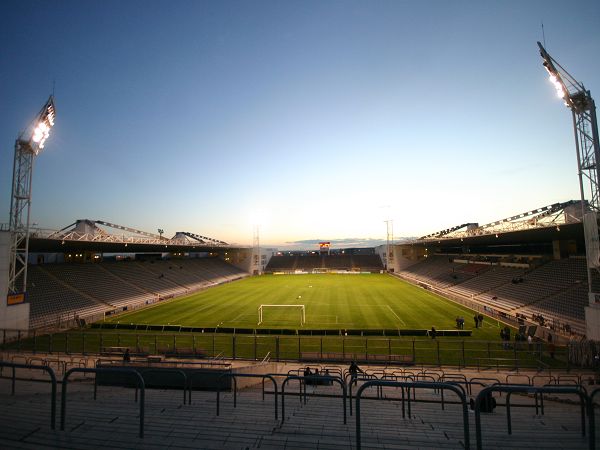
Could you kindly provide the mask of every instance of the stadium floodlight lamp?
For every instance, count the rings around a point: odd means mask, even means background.
[[[39,113],[34,123],[35,124],[29,143],[32,150],[37,156],[44,147],[45,143],[49,136],[51,128],[54,126],[55,118],[55,109],[53,96],[50,97]]]
[[[555,87],[558,98],[564,99],[566,95],[566,93],[562,85],[557,76],[551,73],[549,73],[549,79],[550,81],[553,85]]]
[[[549,79],[555,88],[558,97],[563,99],[567,96],[568,92],[567,88],[559,72],[555,66],[552,58],[547,52],[540,42],[538,42],[538,46],[540,50],[540,54],[543,60],[543,65],[549,75]]]

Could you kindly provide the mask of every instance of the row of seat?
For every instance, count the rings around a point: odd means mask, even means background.
[[[74,263],[31,265],[28,271],[28,301],[30,305],[30,328],[39,328],[78,318],[91,317],[111,310],[135,307],[152,302],[159,298],[167,298],[181,295],[245,276],[245,272],[217,258],[199,258],[168,261],[126,261],[83,264]]]
[[[285,449],[319,448],[337,450],[357,447],[356,398],[351,405],[343,404],[339,384],[312,384],[307,387],[305,398],[298,395],[299,379],[287,384],[285,403],[285,415],[274,418],[273,395],[264,395],[261,384],[239,391],[234,402],[233,393],[220,393],[219,416],[216,412],[216,397],[214,392],[194,391],[191,404],[185,404],[179,392],[173,390],[149,389],[145,390],[144,438],[138,438],[140,403],[135,401],[133,389],[99,386],[95,396],[91,377],[89,383],[80,382],[69,384],[65,422],[65,430],[51,430],[49,424],[49,389],[46,383],[17,382],[16,395],[10,396],[10,380],[0,381],[0,417],[5,425],[0,430],[0,446],[8,448],[124,448]],[[394,387],[385,387],[380,391],[372,388],[364,392],[360,405],[361,447],[372,449],[421,448],[465,448],[462,407],[456,395],[447,390],[442,407],[442,392],[434,389],[419,389],[409,393],[411,400],[410,409],[406,409],[405,391]],[[513,395],[511,399],[511,434],[507,432],[506,397],[499,397],[497,410],[482,417],[482,448],[522,448],[533,445],[538,448],[589,449],[588,433],[582,437],[579,405],[576,397],[563,402],[545,398],[543,413],[534,407],[534,399],[526,395]],[[475,414],[467,413],[470,448],[475,448]],[[359,380],[352,392],[355,397],[357,388],[367,380]],[[277,408],[283,412],[281,394]],[[271,393],[271,385],[267,383],[267,394]]]
[[[533,314],[541,314],[547,318],[570,323],[573,329],[584,329],[584,308],[588,304],[586,263],[584,258],[574,257],[551,261],[529,270],[518,268],[495,265],[484,271],[466,271],[474,275],[465,279],[464,271],[457,267],[466,265],[442,255],[434,255],[401,271],[401,275],[427,283],[441,289],[446,289],[449,293],[463,296],[495,309],[511,314],[521,313],[529,317]]]
[[[336,255],[276,255],[271,258],[265,270],[270,272],[277,271],[310,270],[316,269],[353,270],[378,271],[383,269],[381,258],[377,255]]]

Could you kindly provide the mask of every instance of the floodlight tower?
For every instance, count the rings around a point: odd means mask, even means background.
[[[573,77],[555,60],[550,56],[540,42],[537,42],[543,60],[543,64],[549,74],[550,80],[556,89],[558,96],[564,100],[566,106],[571,109],[574,129],[582,207],[586,198],[584,176],[588,181],[589,205],[593,211],[600,212],[600,191],[599,187],[600,175],[600,150],[595,103],[589,91]]]
[[[256,260],[252,262],[258,267],[255,269],[257,275],[262,275],[262,263],[260,245],[259,229],[260,225],[256,224],[253,230],[253,247]]]
[[[391,237],[392,248],[393,246],[393,220],[389,219],[384,221],[386,224],[386,270],[389,271],[390,263],[393,263],[393,257],[390,253],[390,235]]]
[[[595,103],[589,91],[563,68],[555,59],[550,56],[541,43],[537,42],[544,65],[555,88],[558,96],[564,100],[565,104],[571,111],[575,138],[581,201],[582,217],[586,247],[588,282],[588,297],[589,305],[586,309],[586,334],[589,339],[600,340],[600,294],[594,292],[592,278],[592,270],[600,270],[600,248],[597,216],[600,211],[600,191],[599,187],[600,175],[600,148]],[[586,213],[586,189],[589,197],[587,203],[591,211]]]
[[[28,131],[20,134],[15,143],[12,190],[9,230],[10,234],[8,295],[25,294],[27,285],[27,267],[29,236],[32,176],[34,158],[42,151],[51,129],[54,125],[55,113],[54,99],[51,95],[36,117]]]

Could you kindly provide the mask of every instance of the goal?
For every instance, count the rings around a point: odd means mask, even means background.
[[[290,308],[299,310],[300,314],[300,326],[304,325],[306,320],[305,317],[305,305],[301,305],[299,304],[295,305],[273,304],[261,304],[258,308],[258,326],[263,322],[263,310],[266,308]]]

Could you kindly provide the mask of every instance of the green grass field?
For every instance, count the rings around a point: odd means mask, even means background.
[[[504,347],[499,338],[500,322],[486,317],[482,328],[474,329],[473,311],[391,276],[382,274],[348,275],[319,274],[315,275],[268,275],[248,278],[144,309],[107,319],[108,326],[74,329],[63,333],[43,334],[22,341],[10,343],[7,348],[36,352],[63,352],[100,353],[103,348],[127,346],[141,354],[163,354],[185,348],[210,357],[242,358],[260,360],[268,356],[275,360],[298,360],[304,352],[331,352],[363,358],[367,355],[409,355],[416,364],[478,366],[484,364],[512,367],[518,362],[519,366],[538,367],[540,358],[547,366],[556,367],[566,364],[565,348],[559,350],[557,359],[551,359],[546,350],[537,350],[521,343]],[[472,337],[440,336],[435,340],[423,335],[415,336],[392,333],[369,335],[368,330],[424,330],[434,326],[439,330],[455,330],[457,316],[465,317],[465,329],[472,330]],[[262,324],[258,326],[258,307],[262,304],[305,304],[306,324],[300,327],[300,310],[290,308],[265,310]],[[335,330],[328,335],[295,332],[301,330]],[[257,331],[249,334],[232,331],[241,327]],[[272,329],[282,329],[282,333],[274,334]],[[359,333],[344,333],[345,328]],[[110,325],[120,323],[119,329]],[[144,324],[157,327],[138,327]]]
[[[499,330],[497,322],[490,319],[484,321],[484,327],[475,330],[472,311],[429,292],[386,274],[341,275],[324,274],[306,275],[269,275],[254,277],[223,285],[183,298],[135,312],[119,315],[106,322],[160,325],[175,325],[213,329],[217,327],[242,328],[300,328],[300,308],[265,308],[263,312],[263,322],[258,326],[258,307],[263,304],[305,305],[306,321],[304,328],[319,329],[427,329],[434,325],[439,330],[456,328],[455,318],[462,315],[465,319],[465,329],[473,329],[473,338],[498,340]]]

